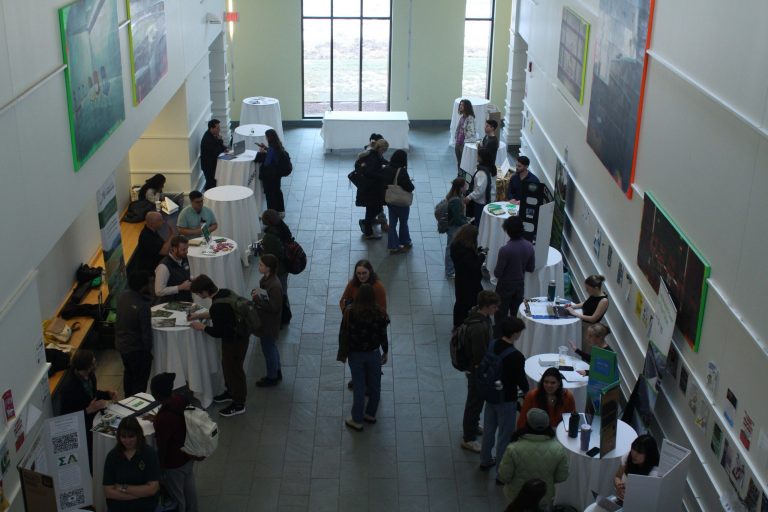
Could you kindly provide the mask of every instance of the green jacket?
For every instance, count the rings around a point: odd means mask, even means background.
[[[468,342],[469,354],[471,354],[471,363],[473,367],[478,366],[482,360],[487,351],[489,342],[493,336],[493,330],[491,318],[478,312],[478,307],[474,306],[469,312],[464,322],[467,326],[467,330],[466,334]]]
[[[523,484],[530,479],[539,478],[547,484],[547,492],[542,500],[541,505],[551,505],[555,493],[554,484],[565,481],[569,474],[569,462],[566,450],[555,438],[551,438],[546,435],[528,433],[521,436],[519,440],[508,444],[498,469],[498,478],[505,483],[504,492],[507,499],[511,501],[516,498]]]

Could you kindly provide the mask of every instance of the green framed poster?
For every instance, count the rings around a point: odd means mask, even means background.
[[[590,24],[576,12],[568,7],[563,7],[557,75],[560,81],[574,98],[578,100],[579,104],[583,105],[586,79],[586,68],[590,30]]]
[[[167,73],[168,69],[166,19],[164,8],[164,0],[125,0],[127,13],[130,19],[129,29],[130,55],[133,104],[138,105]]]
[[[116,0],[80,0],[59,9],[60,32],[64,64],[66,68],[64,72],[66,89],[74,170],[78,171],[111,135],[125,118],[121,62]]]

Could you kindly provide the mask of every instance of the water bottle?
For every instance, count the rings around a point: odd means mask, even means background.
[[[577,413],[572,413],[569,420],[568,427],[568,436],[574,439],[578,437],[580,424],[580,415]]]
[[[556,283],[553,279],[549,283],[547,291],[547,300],[550,302],[554,302],[555,298],[556,290]]]
[[[583,424],[581,427],[580,440],[580,446],[581,450],[586,452],[589,448],[591,437],[591,426],[587,424]]]

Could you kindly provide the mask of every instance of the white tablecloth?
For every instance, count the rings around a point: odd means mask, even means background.
[[[176,373],[174,389],[187,385],[204,408],[210,406],[214,396],[224,391],[224,384],[221,365],[221,340],[208,335],[201,331],[196,331],[188,326],[166,327],[155,327],[153,322],[153,374],[168,372]],[[173,311],[173,317],[180,323],[186,323],[186,313]],[[163,304],[152,307],[152,311],[162,308]]]
[[[567,433],[567,426],[571,415],[564,412],[562,423],[556,428],[556,436],[559,442],[567,448],[569,459],[569,476],[566,481],[556,486],[555,503],[568,503],[581,511],[594,501],[593,492],[606,496],[614,493],[613,478],[621,462],[621,458],[628,454],[632,443],[637,436],[633,428],[621,420],[617,421],[616,448],[603,457],[589,457],[580,450],[580,438],[568,438]],[[600,416],[595,416],[592,423],[592,431],[590,447],[599,447],[600,437]]]
[[[556,297],[563,297],[564,293],[563,262],[561,253],[556,249],[550,246],[548,249],[548,256],[546,266],[536,269],[533,273],[525,273],[525,292],[526,296],[546,296],[548,290],[549,282],[554,280],[556,284]]]
[[[493,275],[498,257],[498,251],[510,239],[504,231],[502,226],[505,219],[511,216],[507,213],[498,216],[488,213],[488,204],[483,209],[479,227],[478,241],[478,245],[489,249],[485,264],[491,276],[491,282],[495,285],[497,280]],[[504,202],[490,203],[493,204],[507,205],[512,203]]]
[[[581,339],[581,321],[575,317],[571,317],[564,319],[534,318],[527,316],[524,311],[524,303],[519,306],[518,315],[526,325],[521,337],[516,343],[516,347],[526,356],[545,353],[557,353],[559,346],[568,346],[569,339],[578,345],[577,341]],[[546,305],[547,307],[546,297],[538,297],[542,302],[529,302],[532,315],[547,315]]]
[[[272,126],[264,124],[240,124],[235,130],[233,137],[233,143],[239,142],[245,140],[246,144],[245,145],[247,150],[258,151],[259,147],[256,143],[267,144],[265,133],[268,130],[272,128]]]
[[[487,117],[487,108],[489,103],[488,99],[476,97],[460,97],[455,99],[452,112],[451,119],[449,137],[449,145],[455,145],[455,133],[459,117],[458,111],[458,107],[460,100],[467,99],[471,102],[475,116],[475,122],[476,134],[479,139],[481,139],[484,132],[484,124]]]
[[[379,133],[388,141],[390,149],[408,149],[409,122],[407,112],[359,112],[325,111],[321,135],[324,141],[324,150],[343,149],[357,149],[361,150],[368,145],[371,133]]]
[[[477,150],[478,142],[471,142],[464,145],[460,167],[464,171],[472,176],[475,174],[477,167]],[[497,167],[501,166],[507,156],[506,145],[500,145],[497,152],[496,157],[495,164]]]
[[[237,243],[227,237],[226,241],[234,244],[234,249],[227,252],[221,252],[209,254],[205,245],[195,246],[189,245],[188,258],[190,265],[190,271],[193,276],[204,274],[211,278],[217,287],[229,289],[242,296],[245,291],[245,283],[243,270],[239,260]],[[193,294],[195,302],[209,308],[211,299],[202,299]],[[215,239],[224,238],[217,236],[215,232],[211,237]]]
[[[259,205],[255,198],[253,189],[243,186],[231,185],[213,187],[204,193],[205,199],[217,218],[219,227],[216,233],[233,239],[238,244],[240,257],[243,265],[248,266],[248,245],[258,240],[261,227]]]
[[[260,166],[254,160],[256,156],[256,151],[252,150],[248,150],[231,160],[218,160],[216,171],[217,186],[232,185],[238,185],[252,188],[257,205],[257,211],[261,212],[263,203],[263,190],[261,180],[257,179]],[[249,179],[253,173],[254,179],[249,183]]]
[[[543,367],[538,363],[541,358],[548,361],[559,360],[559,353],[545,353],[532,356],[527,358],[525,364],[525,372],[532,390],[536,387],[547,367]],[[563,387],[570,390],[573,393],[577,410],[583,410],[586,403],[586,388],[588,381],[588,377],[584,377],[583,381],[570,382],[567,380],[563,380]],[[574,367],[574,370],[588,370],[590,365],[576,357],[567,356],[565,365]]]
[[[282,126],[281,110],[279,101],[275,98],[257,96],[253,97],[245,98],[242,103],[240,117],[240,124],[262,124],[274,127],[281,141],[285,142]]]

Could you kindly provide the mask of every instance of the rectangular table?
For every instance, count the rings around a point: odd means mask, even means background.
[[[407,112],[358,112],[326,111],[323,118],[323,124],[321,132],[324,142],[324,150],[343,149],[357,149],[362,150],[369,142],[370,133],[380,133],[389,143],[391,149],[409,149],[408,141],[409,123]]]

